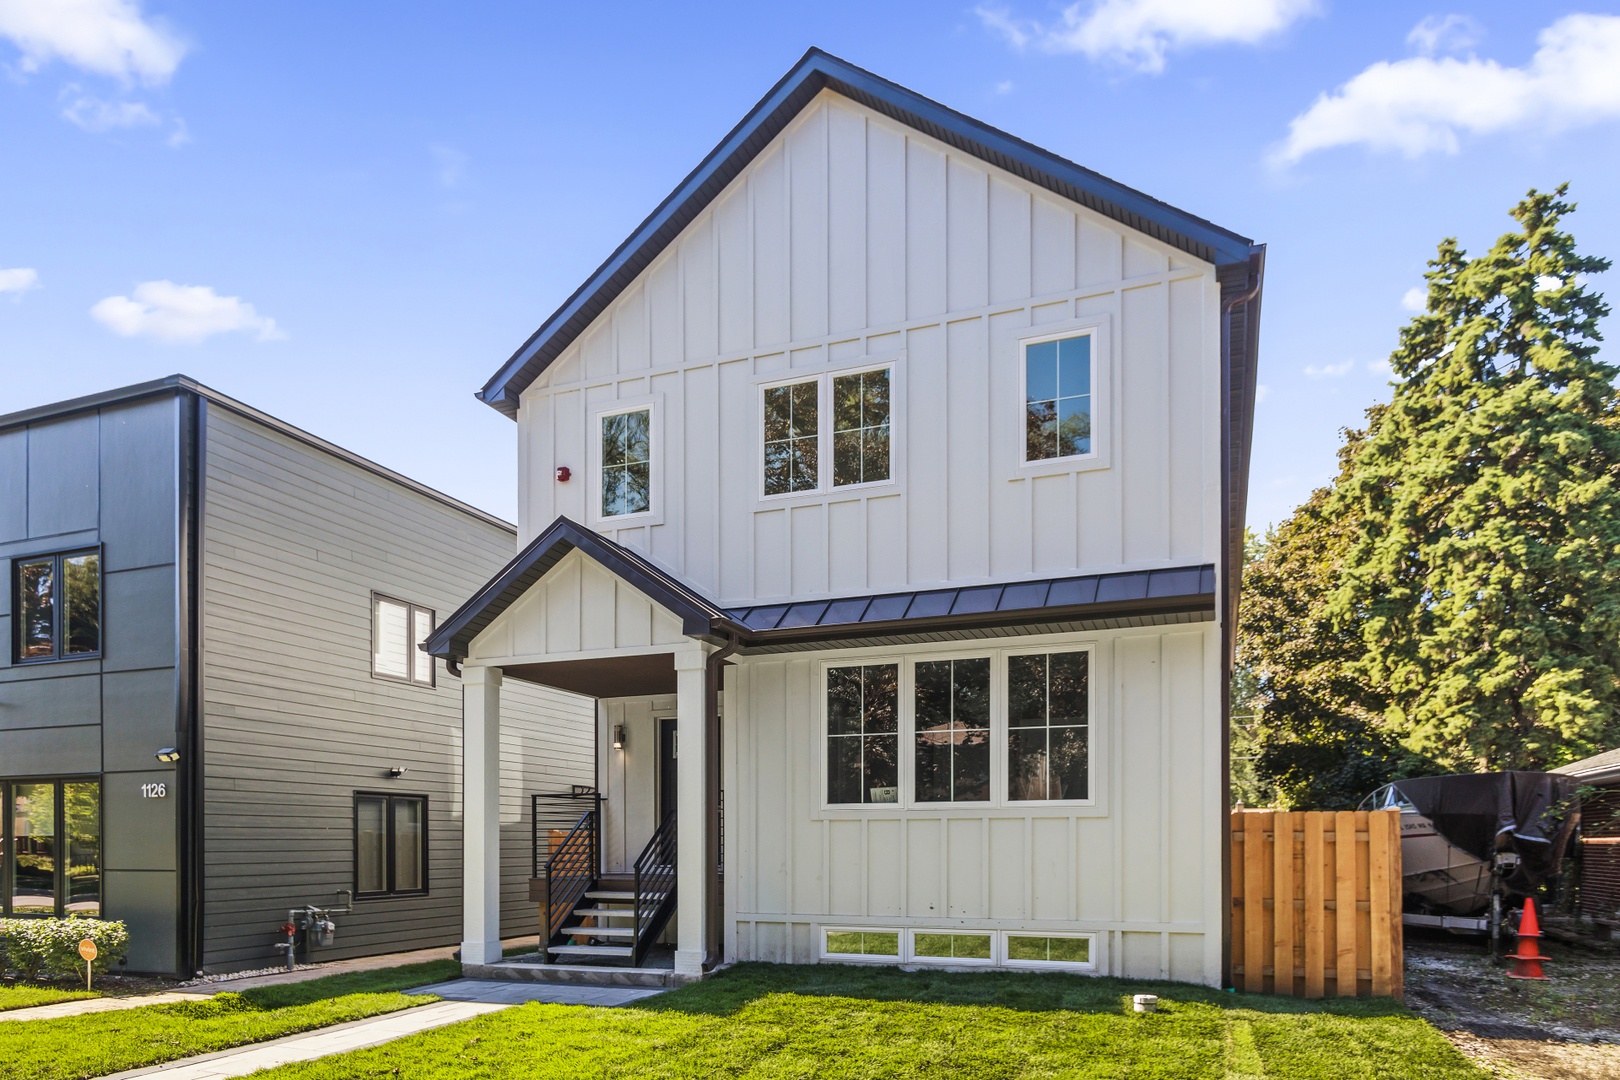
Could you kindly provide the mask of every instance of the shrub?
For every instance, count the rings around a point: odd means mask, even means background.
[[[49,919],[43,918],[15,919],[0,919],[0,968],[15,970],[31,981],[45,974],[70,976],[83,974],[84,962],[78,953],[79,942],[87,938],[97,944],[98,956],[91,966],[95,974],[104,974],[112,962],[123,955],[129,940],[128,930],[123,922],[83,918]]]

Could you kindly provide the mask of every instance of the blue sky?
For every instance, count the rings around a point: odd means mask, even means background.
[[[181,0],[0,0],[0,413],[180,371],[487,510],[515,516],[515,426],[470,395],[811,44],[1270,246],[1250,522],[1278,521],[1333,471],[1339,429],[1389,392],[1381,371],[1433,246],[1448,234],[1478,252],[1511,225],[1505,212],[1527,188],[1571,181],[1582,210],[1570,222],[1586,252],[1620,256],[1620,18],[1613,3],[1476,3],[1435,6],[1295,0],[1088,0],[1066,7],[1025,0],[980,4],[667,5],[199,3]]]

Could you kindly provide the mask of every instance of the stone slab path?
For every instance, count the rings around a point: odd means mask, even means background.
[[[432,994],[453,1001],[477,1002],[507,1005],[534,1002],[606,1007],[620,1007],[666,991],[658,989],[615,986],[525,982],[502,980],[461,979],[402,991],[407,994]]]
[[[204,999],[212,995],[213,988],[194,992],[167,992],[120,997],[109,997],[75,1000],[28,1008],[0,1011],[0,1022],[58,1018],[138,1007]]]

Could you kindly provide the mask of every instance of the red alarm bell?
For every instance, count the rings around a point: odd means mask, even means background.
[[[559,466],[556,470],[556,478],[558,482],[566,482],[570,479],[571,473],[570,469],[565,466]]]

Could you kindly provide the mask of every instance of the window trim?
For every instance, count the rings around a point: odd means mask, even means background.
[[[0,779],[0,918],[39,919],[74,917],[103,918],[107,909],[106,826],[107,785],[105,776],[98,774],[62,774],[49,776],[14,776]],[[12,789],[17,784],[54,784],[53,815],[57,824],[56,840],[58,847],[57,864],[53,874],[53,887],[55,891],[55,912],[50,915],[16,915],[11,910],[15,897],[14,867],[8,845],[12,833],[14,808]],[[95,916],[67,913],[68,891],[65,826],[66,822],[66,784],[95,783],[99,786],[97,816],[99,910]]]
[[[1014,482],[1038,476],[1109,468],[1111,458],[1114,357],[1111,336],[1111,315],[1104,313],[1006,330],[997,348],[1016,369],[1016,399],[1013,404],[1015,411],[1006,443],[1012,466],[1006,477]],[[1027,375],[1026,350],[1029,346],[1077,336],[1092,337],[1091,391],[1092,447],[1088,454],[1035,460],[1027,460],[1026,423]]]
[[[869,356],[838,367],[775,373],[755,381],[754,463],[756,482],[755,500],[760,504],[775,505],[794,500],[857,497],[899,486],[902,460],[901,414],[904,388],[901,376],[903,353],[875,357]],[[889,372],[890,396],[889,433],[889,475],[887,479],[837,486],[832,483],[833,430],[827,419],[830,413],[833,379],[885,369]],[[817,486],[811,489],[768,494],[765,489],[765,391],[808,382],[817,383],[818,447]]]
[[[351,878],[355,901],[417,897],[430,895],[430,799],[426,793],[401,793],[355,790],[352,801],[352,865]],[[388,889],[364,892],[359,890],[360,828],[359,815],[360,803],[363,798],[375,798],[384,800],[385,842],[385,881],[392,886],[395,877],[393,804],[395,800],[418,800],[423,804],[423,818],[421,852],[423,885],[421,889],[409,890]]]
[[[906,963],[934,967],[972,966],[982,968],[999,966],[1002,959],[1000,936],[996,930],[985,928],[959,927],[946,928],[913,926],[908,928],[904,944]],[[978,937],[990,938],[991,954],[989,958],[917,956],[915,939],[918,934]]]
[[[1070,809],[1096,811],[1103,806],[1102,784],[1107,771],[1099,766],[1099,758],[1106,755],[1106,744],[1099,727],[1100,696],[1107,692],[1107,677],[1100,664],[1105,653],[1097,639],[1025,641],[1013,646],[986,647],[983,640],[959,642],[954,647],[912,651],[856,651],[819,660],[816,681],[817,740],[817,812],[836,816],[889,815],[899,813],[981,815],[988,810],[1022,812]],[[1087,734],[1087,799],[1011,800],[1008,795],[1008,662],[1012,656],[1083,652],[1088,655]],[[981,801],[920,802],[916,796],[915,751],[915,665],[920,662],[982,658],[991,658],[990,799]],[[831,668],[899,664],[899,800],[894,803],[833,803],[828,798],[830,726],[827,705],[828,674]]]
[[[106,571],[103,544],[88,547],[38,552],[34,554],[12,556],[9,582],[12,630],[11,641],[11,664],[15,666],[72,662],[103,659],[105,652],[105,611]],[[65,581],[64,560],[93,553],[97,558],[97,650],[70,654],[63,651],[65,646],[66,620],[62,605],[65,600]],[[20,575],[22,564],[51,560],[53,579],[58,585],[57,611],[53,618],[52,653],[49,657],[23,657],[23,621],[21,617],[21,588]]]
[[[824,924],[819,927],[818,960],[831,962],[888,965],[898,965],[906,962],[909,941],[906,928],[889,926],[861,926]],[[834,933],[895,934],[897,939],[896,952],[892,954],[855,954],[829,952],[828,947],[828,936]]]
[[[1084,972],[1095,973],[1098,969],[1098,933],[1092,932],[1065,930],[1048,930],[1042,929],[1003,930],[995,932],[999,966],[1015,969]],[[1011,958],[1008,939],[1013,937],[1032,937],[1074,939],[1085,939],[1089,942],[1086,962],[1040,960],[1016,960]]]
[[[598,531],[663,524],[664,515],[663,498],[664,461],[663,432],[663,394],[650,394],[604,401],[591,407],[587,413],[587,465],[585,518]],[[601,439],[601,425],[604,417],[646,410],[649,414],[649,489],[648,510],[632,514],[605,516],[600,512],[603,483],[603,465]]]
[[[435,610],[391,595],[374,590],[369,595],[371,628],[369,665],[372,678],[393,683],[409,685],[427,690],[436,689],[438,664],[436,659],[417,648],[414,639],[415,616],[419,612],[427,612],[434,630],[438,626]],[[400,605],[406,608],[406,636],[407,674],[403,677],[377,671],[379,623],[377,616],[377,607],[380,600]],[[424,661],[429,665],[429,679],[425,683],[416,680],[417,664]]]

